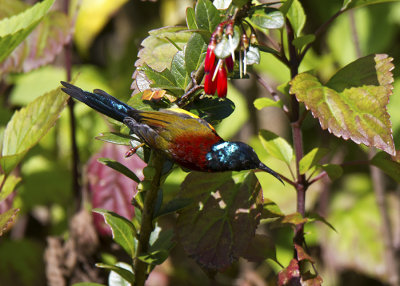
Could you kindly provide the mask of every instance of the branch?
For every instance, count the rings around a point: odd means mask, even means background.
[[[162,172],[163,165],[164,161],[164,157],[156,152],[152,150],[152,155],[150,160],[149,165],[155,168],[155,173],[152,179],[150,188],[146,191],[142,216],[140,231],[136,256],[138,256],[147,252],[149,247],[149,241],[151,233],[154,229],[153,222],[154,207],[157,199],[158,191],[160,187],[160,183]],[[144,286],[149,273],[148,272],[148,264],[136,258],[134,262],[135,276],[135,286]]]

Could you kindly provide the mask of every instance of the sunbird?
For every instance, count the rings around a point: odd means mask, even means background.
[[[177,108],[164,109],[157,111],[148,111],[138,110],[120,101],[102,90],[96,89],[92,92],[85,91],[69,83],[61,81],[63,86],[62,91],[101,113],[123,123],[150,148],[163,154],[181,166],[190,170],[208,172],[239,171],[243,170],[258,169],[268,172],[283,183],[279,175],[260,161],[253,148],[242,142],[235,142],[225,141],[217,134],[215,129],[205,120],[185,110]]]

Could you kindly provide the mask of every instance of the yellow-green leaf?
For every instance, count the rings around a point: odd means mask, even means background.
[[[304,174],[311,168],[317,164],[329,151],[328,149],[324,148],[314,148],[301,159],[299,163],[299,168],[300,174]]]
[[[260,137],[261,142],[268,153],[276,158],[285,162],[289,165],[293,157],[293,150],[289,143],[286,140],[270,131],[265,130],[261,130],[259,134],[259,139]]]

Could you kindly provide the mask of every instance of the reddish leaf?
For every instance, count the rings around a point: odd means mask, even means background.
[[[64,45],[70,41],[72,33],[72,24],[67,16],[61,12],[53,11],[48,14],[28,37],[25,41],[20,44],[12,53],[0,66],[0,73],[17,72],[27,72],[49,63],[53,61],[56,55],[60,53]]]
[[[386,109],[392,90],[393,76],[391,71],[394,67],[391,58],[386,55],[370,55],[353,62],[336,73],[326,85],[321,84],[316,77],[308,73],[298,74],[291,82],[290,93],[295,94],[298,100],[304,103],[307,109],[311,110],[314,117],[318,118],[323,129],[327,129],[337,136],[353,140],[357,145],[361,143],[381,149],[390,154],[395,156],[395,151],[391,127],[390,117]]]
[[[314,263],[314,261],[311,256],[309,256],[301,246],[297,244],[294,245],[294,246],[296,250],[297,254],[298,261],[307,260],[313,263]]]
[[[255,234],[255,230],[258,224],[262,205],[260,201],[260,185],[254,173],[250,171],[236,174],[232,177],[232,173],[228,172],[220,173],[203,173],[193,172],[188,175],[182,185],[180,193],[181,197],[192,199],[194,203],[181,211],[177,222],[178,236],[186,252],[200,264],[210,269],[220,269],[228,266],[242,254]]]
[[[106,209],[114,212],[130,220],[134,215],[134,208],[131,204],[131,200],[136,193],[137,183],[124,175],[104,165],[97,161],[98,158],[103,157],[109,158],[121,162],[130,169],[142,180],[143,176],[142,170],[146,165],[136,154],[127,159],[125,158],[125,154],[129,147],[112,144],[105,144],[102,150],[91,158],[88,164],[87,170],[87,174],[89,185],[89,190],[92,196],[92,207]],[[94,222],[97,229],[102,235],[111,235],[110,228],[106,225],[102,216],[98,214],[94,214]]]
[[[302,285],[307,286],[318,286],[322,285],[323,281],[322,277],[321,277],[318,275],[313,274],[309,272],[308,272],[302,275]]]
[[[288,267],[280,271],[278,275],[278,285],[282,286],[283,285],[300,285],[300,272],[298,262],[296,259],[292,259]]]
[[[14,208],[10,208],[9,210],[3,213],[0,213],[0,236],[2,236],[11,226],[19,210],[18,208],[12,209]]]

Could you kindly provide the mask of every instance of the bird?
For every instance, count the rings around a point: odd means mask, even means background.
[[[61,81],[63,92],[103,114],[125,124],[141,141],[152,149],[159,152],[186,169],[204,172],[213,172],[236,171],[258,169],[267,172],[283,183],[281,176],[261,162],[253,148],[242,142],[224,141],[217,133],[214,127],[205,120],[190,112],[179,108],[161,109],[157,111],[150,111],[138,110],[124,103],[102,90],[96,89],[91,92],[85,91],[78,87],[67,82]]]

